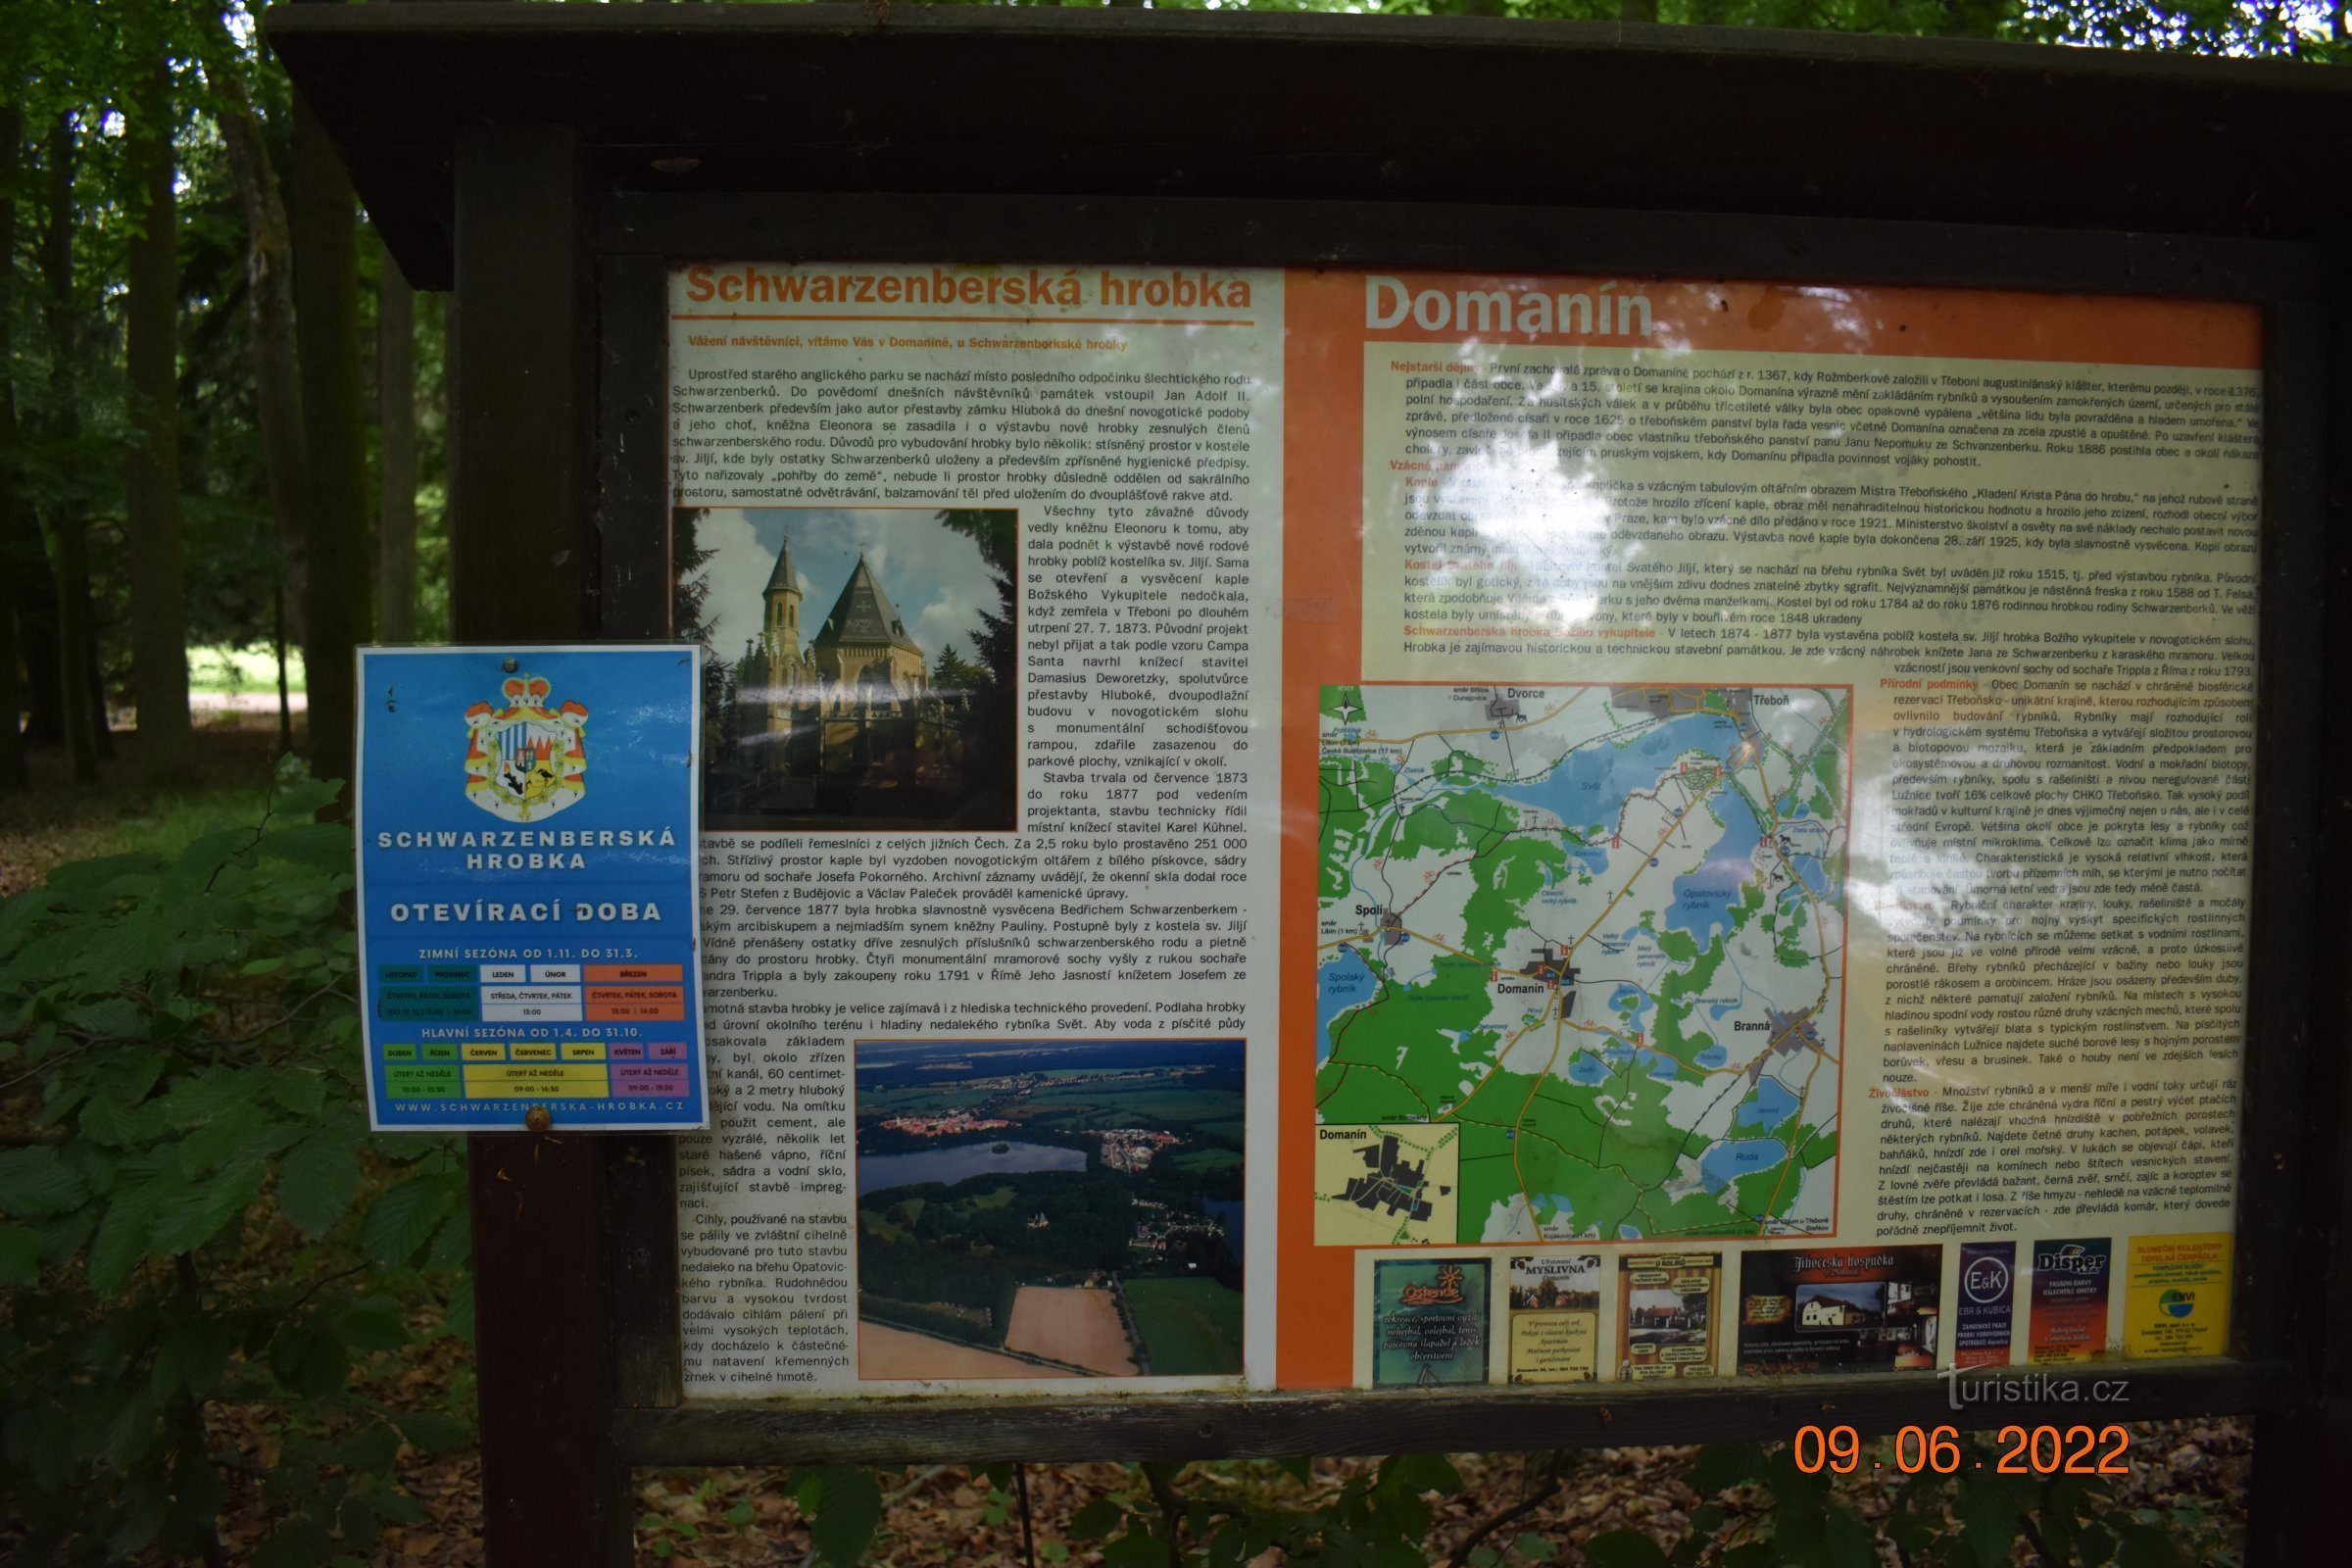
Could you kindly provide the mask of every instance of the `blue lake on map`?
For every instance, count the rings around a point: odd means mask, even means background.
[[[1735,1126],[1774,1127],[1785,1120],[1798,1108],[1797,1097],[1776,1079],[1765,1077],[1759,1080],[1752,1098],[1740,1105],[1735,1118]]]
[[[1707,714],[1689,714],[1663,721],[1627,745],[1595,744],[1570,754],[1542,781],[1494,790],[1501,799],[1549,811],[1571,827],[1612,826],[1626,796],[1652,789],[1678,757],[1696,749],[1720,760],[1739,739],[1738,727],[1730,718]],[[1579,852],[1574,846],[1563,846],[1597,870],[1605,868],[1605,858],[1598,848]]]
[[[1606,1082],[1609,1076],[1609,1069],[1599,1058],[1587,1052],[1580,1052],[1570,1060],[1566,1075],[1571,1082],[1590,1087],[1596,1087]]]
[[[1825,898],[1831,896],[1827,869],[1819,859],[1809,855],[1800,855],[1788,857],[1788,862],[1794,869],[1798,877],[1815,896]]]
[[[1003,1153],[993,1152],[998,1145],[984,1143],[876,1156],[860,1156],[857,1168],[857,1192],[860,1194],[932,1182],[952,1184],[982,1175],[1036,1171],[1078,1171],[1086,1168],[1086,1151],[1010,1141]]]
[[[1318,967],[1316,1058],[1319,1064],[1331,1055],[1331,1026],[1341,1013],[1371,999],[1378,993],[1379,980],[1352,946],[1342,947]]]
[[[1610,1063],[1622,1064],[1630,1060],[1644,1070],[1654,1079],[1672,1081],[1680,1070],[1680,1063],[1673,1057],[1646,1048],[1636,1048],[1620,1040],[1611,1040],[1601,1052]]]
[[[1581,863],[1586,875],[1597,875],[1607,870],[1607,853],[1604,847],[1583,844],[1563,838],[1558,846],[1572,863]],[[1543,891],[1549,892],[1559,885],[1560,879],[1549,864],[1540,866],[1543,879]]]
[[[1712,1044],[1698,1053],[1694,1059],[1697,1065],[1703,1068],[1713,1068],[1722,1066],[1728,1058],[1726,1048],[1717,1044]]]
[[[1625,1017],[1627,1028],[1642,1030],[1653,1007],[1652,1000],[1639,987],[1621,982],[1609,996],[1608,1004],[1612,1010],[1619,1011]]]
[[[1702,1183],[1708,1192],[1718,1192],[1738,1178],[1779,1165],[1788,1158],[1787,1151],[1780,1141],[1772,1139],[1750,1139],[1738,1142],[1716,1144],[1699,1159]]]
[[[1729,909],[1743,883],[1753,875],[1753,856],[1760,839],[1760,830],[1744,799],[1727,788],[1714,794],[1707,803],[1726,828],[1697,869],[1675,880],[1676,899],[1664,913],[1666,927],[1687,932],[1704,945],[1717,927],[1729,927]]]

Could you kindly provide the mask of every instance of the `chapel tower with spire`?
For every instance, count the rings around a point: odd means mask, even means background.
[[[862,553],[836,600],[812,633],[801,623],[804,595],[787,536],[764,584],[758,633],[745,639],[729,721],[732,737],[745,748],[744,767],[779,799],[808,796],[819,778],[862,777],[870,788],[884,775],[911,781],[967,715],[966,692],[933,690],[926,657]]]
[[[806,669],[798,613],[803,598],[792,564],[789,536],[785,538],[763,593],[763,617],[759,650],[763,658],[769,685],[790,688],[805,685]]]
[[[736,732],[746,739],[762,734],[779,739],[793,730],[795,704],[808,701],[816,679],[800,633],[799,611],[803,597],[786,537],[764,589],[762,614],[758,635],[747,640],[744,656],[737,665]],[[780,756],[780,752],[765,748],[760,755],[770,766]]]

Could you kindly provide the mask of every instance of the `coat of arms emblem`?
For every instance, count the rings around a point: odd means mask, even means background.
[[[564,809],[584,796],[587,761],[583,737],[589,710],[577,702],[566,701],[557,708],[549,707],[550,683],[544,678],[525,674],[509,677],[503,685],[503,703],[480,702],[466,711],[469,742],[465,760],[466,798],[504,820],[527,823]]]

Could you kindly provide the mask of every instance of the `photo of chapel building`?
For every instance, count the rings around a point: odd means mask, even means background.
[[[788,537],[763,591],[762,632],[738,665],[738,688],[808,695],[808,700],[843,702],[847,693],[878,697],[885,687],[896,698],[915,698],[929,687],[926,652],[913,640],[862,555],[811,642],[802,643],[801,601]],[[764,702],[761,728],[771,732],[790,729],[788,703]]]
[[[716,827],[1009,829],[1012,825],[1010,660],[1002,671],[948,647],[930,648],[910,630],[865,545],[832,597],[797,568],[790,521],[760,593],[758,628],[724,675],[708,744],[706,826]],[[974,607],[1004,608],[1003,645],[1009,652],[1011,586],[1007,573],[975,574],[969,589]],[[903,526],[936,528],[952,517],[987,519],[999,514],[907,512]],[[990,549],[996,530],[980,523],[982,558],[1009,556],[1012,514],[1004,513],[1002,548]],[[741,595],[743,577],[704,582],[706,595]]]

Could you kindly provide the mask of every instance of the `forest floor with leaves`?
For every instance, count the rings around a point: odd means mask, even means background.
[[[1490,1518],[1533,1500],[1537,1505],[1482,1539],[1494,1549],[1531,1538],[1540,1548],[1503,1552],[1504,1563],[1576,1563],[1578,1545],[1597,1534],[1631,1528],[1672,1546],[1700,1498],[1687,1483],[1693,1447],[1597,1449],[1570,1456],[1548,1492],[1539,1485],[1544,1455],[1455,1455],[1465,1490],[1433,1505],[1430,1561],[1443,1564]],[[1139,1471],[1119,1464],[1027,1466],[1033,1558],[1026,1545],[1017,1500],[963,1466],[927,1467],[883,1476],[885,1513],[868,1563],[1004,1568],[1100,1562],[1099,1543],[1074,1537],[1070,1521],[1092,1500],[1110,1497],[1142,1516],[1154,1515],[1149,1488]],[[638,1473],[635,1479],[638,1563],[803,1566],[809,1540],[789,1487],[758,1468]],[[2203,1518],[2206,1541],[2234,1556],[2241,1537],[2253,1447],[2247,1423],[2219,1419],[2134,1424],[2126,1500],[2132,1506]],[[418,1497],[436,1512],[432,1523],[389,1534],[375,1562],[448,1568],[479,1561],[474,1542],[476,1463],[469,1457],[414,1471]],[[1194,1465],[1176,1480],[1187,1496],[1236,1494],[1292,1506],[1307,1505],[1373,1468],[1370,1460],[1317,1461],[1305,1487],[1271,1464]],[[1837,1489],[1869,1520],[1886,1511],[1892,1486],[1859,1479]],[[1741,1488],[1724,1499],[1735,1520],[1768,1513],[1770,1500]],[[1252,1568],[1274,1568],[1285,1559],[1271,1552]],[[2037,1561],[2021,1543],[2015,1563]]]
[[[102,763],[97,784],[75,785],[69,760],[60,746],[34,746],[26,749],[31,790],[0,807],[0,899],[38,884],[56,864],[135,849],[169,853],[251,808],[263,798],[280,752],[273,711],[262,717],[227,715],[195,730],[187,757],[162,781],[147,776],[134,730],[116,730],[109,736],[113,756]]]
[[[1554,1476],[1544,1473],[1545,1454],[1455,1455],[1464,1488],[1432,1504],[1431,1562],[1465,1561],[1474,1543],[1499,1550],[1503,1564],[1577,1563],[1580,1544],[1608,1531],[1638,1529],[1671,1548],[1701,1498],[1687,1482],[1695,1447],[1600,1448],[1568,1455]],[[1106,1464],[1027,1465],[1028,1519],[1023,1523],[1017,1493],[995,1487],[973,1467],[932,1466],[882,1473],[883,1516],[865,1562],[911,1568],[1099,1564],[1101,1542],[1073,1531],[1073,1519],[1097,1499],[1108,1499],[1142,1519],[1157,1517],[1150,1487],[1139,1469]],[[699,1471],[639,1471],[633,1478],[637,1563],[671,1567],[808,1568],[810,1538],[788,1472],[732,1466]],[[2241,1550],[2252,1459],[2251,1424],[2230,1417],[2132,1424],[2130,1480],[2118,1489],[2128,1507],[2151,1509],[2176,1521],[2204,1562],[2232,1561]],[[427,1512],[416,1525],[390,1527],[368,1557],[372,1568],[467,1568],[480,1562],[480,1459],[471,1451],[433,1456],[408,1450],[399,1471],[400,1484]],[[1304,1484],[1275,1464],[1248,1462],[1194,1465],[1175,1478],[1181,1494],[1308,1508],[1373,1468],[1374,1459],[1316,1460]],[[235,1446],[248,1484],[235,1487],[222,1534],[234,1559],[268,1531],[256,1481],[271,1461],[261,1411],[229,1409],[216,1413],[216,1439]],[[452,1380],[470,1377],[463,1349],[446,1340],[388,1358],[376,1383],[384,1396],[439,1404]],[[1891,1501],[1892,1480],[1859,1475],[1835,1488],[1868,1521],[1884,1515]],[[1720,1498],[1735,1524],[1770,1514],[1770,1497],[1744,1487]],[[2039,1561],[2022,1542],[2011,1561],[2022,1566]],[[1269,1552],[1250,1568],[1278,1568],[1286,1559]],[[1883,1544],[1882,1560],[1891,1568],[1898,1558]]]
[[[0,897],[36,885],[60,862],[132,849],[171,850],[221,824],[253,815],[278,752],[273,723],[222,723],[200,729],[193,755],[164,788],[141,778],[134,734],[119,733],[103,784],[77,789],[55,748],[32,749],[36,791],[0,813]],[[1579,1562],[1578,1544],[1600,1533],[1633,1528],[1671,1546],[1701,1498],[1687,1484],[1693,1448],[1629,1446],[1567,1454],[1554,1469],[1544,1455],[1457,1455],[1462,1491],[1432,1501],[1431,1561],[1466,1560],[1474,1544],[1500,1553],[1501,1563]],[[1157,1517],[1151,1488],[1139,1470],[1113,1463],[1025,1466],[1027,1507],[970,1468],[937,1465],[882,1475],[883,1516],[866,1562],[899,1565],[1093,1564],[1102,1544],[1072,1529],[1087,1504],[1108,1498],[1140,1519]],[[755,1468],[640,1472],[632,1478],[640,1564],[806,1565],[809,1537],[787,1474]],[[2253,1449],[2249,1423],[2226,1418],[2134,1424],[2124,1501],[2172,1518],[2207,1562],[2233,1560],[2242,1537]],[[434,1455],[403,1451],[399,1480],[426,1516],[386,1530],[366,1559],[375,1568],[456,1568],[480,1562],[479,1456],[468,1450]],[[232,1478],[221,1535],[234,1562],[269,1533],[260,1485],[276,1459],[267,1410],[221,1405],[211,1411],[212,1435]],[[1175,1481],[1184,1495],[1308,1508],[1371,1470],[1374,1460],[1320,1460],[1301,1479],[1276,1464],[1237,1462],[1189,1466]],[[363,1374],[377,1396],[394,1405],[428,1409],[470,1396],[470,1353],[460,1341],[420,1334],[418,1344],[378,1355]],[[1892,1497],[1892,1479],[1860,1475],[1838,1482],[1836,1491],[1867,1520],[1884,1515]],[[1770,1498],[1744,1487],[1721,1498],[1735,1522],[1769,1511]],[[0,1098],[0,1122],[28,1123],[32,1104],[21,1093]],[[1269,1552],[1251,1568],[1273,1568],[1284,1559]],[[2021,1542],[2015,1563],[2037,1561]]]

